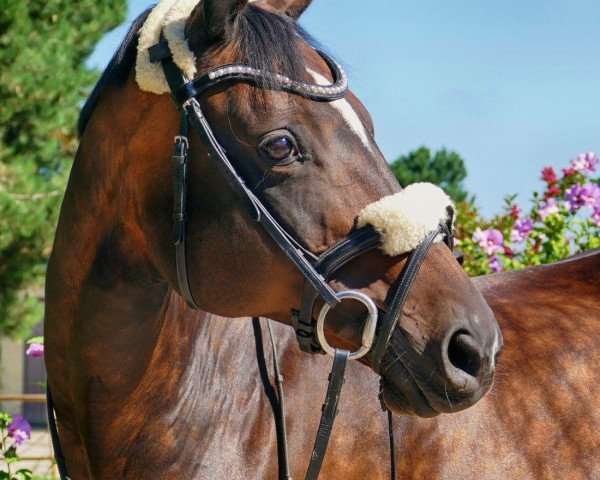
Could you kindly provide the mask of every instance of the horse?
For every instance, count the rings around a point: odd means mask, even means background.
[[[505,344],[492,390],[474,406],[465,411],[429,418],[402,415],[394,420],[395,453],[398,460],[398,478],[418,480],[423,479],[465,480],[600,479],[600,415],[598,374],[600,326],[600,249],[548,265],[474,278],[474,283],[492,307],[504,334]],[[197,341],[217,347],[216,355],[228,360],[215,367],[210,351],[198,345],[195,359],[198,363],[197,391],[188,395],[186,410],[197,395],[211,404],[209,415],[201,415],[208,437],[198,444],[174,437],[181,450],[171,458],[163,458],[164,462],[189,463],[205,478],[277,478],[277,436],[272,422],[270,380],[263,384],[259,378],[268,376],[268,366],[272,361],[265,324],[258,329],[247,319],[240,321],[203,314],[204,327]],[[326,457],[322,478],[389,479],[388,442],[385,432],[386,417],[377,400],[378,376],[362,363],[351,363],[333,436],[331,453]],[[321,356],[308,356],[299,352],[294,334],[287,326],[276,325],[275,336],[285,382],[286,399],[295,407],[288,415],[294,478],[304,472],[318,418],[313,403],[304,401],[308,391],[321,391],[325,386],[330,360]],[[140,406],[131,406],[130,416],[134,417]],[[239,416],[240,405],[245,413]]]
[[[600,393],[597,368],[600,354],[597,344],[600,334],[600,249],[552,264],[474,278],[474,283],[492,307],[504,334],[505,345],[492,391],[474,406],[462,412],[425,419],[414,415],[397,417],[394,424],[399,479],[525,480],[534,479],[600,479],[600,407],[596,401]],[[202,393],[194,392],[212,406],[209,414],[201,416],[210,437],[198,444],[181,439],[179,455],[163,461],[189,463],[206,478],[277,478],[277,439],[272,419],[270,381],[264,383],[257,379],[268,376],[268,365],[272,360],[264,324],[258,330],[248,319],[240,321],[203,314],[204,327],[198,340],[201,345],[217,346],[217,355],[228,360],[217,366],[211,365],[213,353],[202,346],[197,347],[199,375],[196,380]],[[332,442],[333,447],[325,462],[323,478],[388,479],[388,440],[385,434],[385,416],[379,407],[375,388],[378,384],[378,377],[366,366],[354,361],[348,366],[347,387],[343,396]],[[275,329],[275,337],[285,379],[286,398],[294,407],[288,416],[295,477],[303,472],[318,418],[311,402],[305,402],[307,391],[324,389],[329,365],[327,357],[303,355],[298,349],[293,331],[279,324]],[[132,405],[130,415],[135,417],[138,407]],[[237,413],[238,406],[244,406],[244,416]],[[194,401],[190,392],[188,403]]]
[[[263,365],[255,356],[263,333],[259,327],[247,338],[248,323],[236,317],[266,317],[282,325],[275,330],[282,350],[282,327],[293,325],[305,350],[315,345],[301,335],[317,313],[318,346],[335,345],[335,355],[365,355],[348,366],[347,385],[369,384],[390,412],[428,417],[461,411],[475,404],[490,390],[503,339],[491,309],[442,240],[450,243],[451,205],[435,211],[435,224],[423,223],[413,211],[426,211],[431,200],[425,193],[404,197],[408,216],[402,217],[388,205],[379,230],[374,221],[385,202],[394,203],[403,193],[436,191],[401,189],[376,144],[370,115],[348,88],[341,66],[320,51],[296,22],[310,0],[202,0],[179,28],[192,52],[190,72],[205,72],[205,90],[174,105],[171,95],[141,89],[133,66],[141,55],[158,56],[157,68],[166,74],[179,53],[174,42],[167,56],[164,47],[142,48],[143,32],[155,9],[138,17],[81,112],[79,148],[69,177],[47,271],[45,324],[46,364],[61,451],[71,478],[274,478],[278,470],[272,443],[275,433]],[[291,473],[296,477],[305,466],[308,432],[314,430],[328,358],[286,347],[282,364],[294,413],[285,418],[290,434]],[[361,393],[338,415],[342,430],[331,437],[332,449],[352,453],[355,459],[376,473],[381,449],[362,440],[380,435],[374,413],[364,424],[362,415],[380,404]],[[330,478],[352,473],[352,466],[326,460],[322,474]],[[387,217],[400,218],[406,235],[394,236]],[[302,327],[289,314],[298,311],[310,322]],[[319,275],[316,265],[328,260],[328,276]],[[170,158],[175,162],[188,157],[187,173],[179,162],[174,170]],[[348,253],[360,242],[360,256]],[[302,392],[292,386],[303,378]],[[373,219],[362,226],[367,210]],[[331,251],[349,254],[340,260]],[[374,332],[377,314],[383,318]],[[312,298],[306,311],[304,297]]]

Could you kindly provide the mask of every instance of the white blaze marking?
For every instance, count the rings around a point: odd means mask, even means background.
[[[346,99],[343,98],[330,102],[330,105],[340,112],[343,117],[354,133],[359,137],[366,148],[372,153],[371,139],[358,115]],[[307,68],[307,72],[313,76],[317,84],[322,85],[330,85],[331,82],[325,77],[319,73]]]

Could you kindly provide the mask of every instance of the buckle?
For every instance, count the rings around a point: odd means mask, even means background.
[[[185,143],[186,149],[189,148],[189,144],[188,139],[186,136],[181,135],[177,135],[175,136],[174,137],[174,143],[181,142]]]
[[[191,105],[195,110],[200,111],[200,105],[198,101],[197,101],[195,97],[192,96],[186,100],[182,103],[182,108],[185,109],[189,106]]]

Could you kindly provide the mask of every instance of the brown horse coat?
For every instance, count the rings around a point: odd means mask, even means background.
[[[464,411],[429,419],[395,416],[396,455],[399,461],[399,478],[456,480],[595,479],[600,478],[600,324],[600,254],[597,250],[554,264],[508,273],[475,278],[475,282],[491,305],[503,331],[505,344],[493,390],[474,406]],[[222,348],[228,336],[247,338],[245,349],[239,349],[238,361],[228,366],[246,379],[241,391],[214,394],[213,408],[219,411],[212,424],[211,447],[202,447],[208,470],[197,478],[236,478],[276,478],[276,443],[272,415],[262,391],[252,350],[252,330],[249,322],[239,323],[232,332],[230,324],[216,320],[207,329],[208,338]],[[378,379],[369,369],[355,362],[350,366],[331,445],[321,478],[388,479],[388,452],[385,417],[379,408],[377,397]],[[278,326],[277,332],[284,373],[293,477],[302,479],[316,427],[330,359],[300,354],[290,329]],[[235,448],[223,438],[236,438],[240,448]],[[265,339],[267,362],[270,368],[269,346]],[[242,414],[236,406],[244,405]],[[233,462],[225,466],[225,458]]]
[[[396,452],[401,479],[515,479],[600,479],[600,388],[599,384],[600,342],[600,250],[551,265],[473,279],[496,313],[506,340],[495,386],[485,398],[468,410],[435,418],[395,417]],[[147,369],[155,373],[141,382],[133,395],[120,407],[119,420],[108,427],[112,447],[95,461],[111,465],[95,478],[157,478],[154,472],[169,472],[159,478],[235,479],[277,477],[277,452],[273,415],[260,378],[253,331],[249,320],[233,321],[184,309],[181,299],[173,294],[168,313],[175,321],[164,324],[170,330],[164,338],[180,337],[184,343],[194,337],[195,348],[157,348]],[[389,458],[385,419],[377,400],[378,378],[370,369],[354,361],[349,366],[338,417],[321,478],[387,479]],[[327,357],[306,355],[298,350],[291,329],[276,324],[275,328],[284,377],[293,478],[303,478],[317,424],[331,360]],[[272,376],[270,350],[263,324],[264,344],[268,374]],[[80,471],[73,478],[85,478]]]

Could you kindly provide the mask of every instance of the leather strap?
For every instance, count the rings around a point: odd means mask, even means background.
[[[376,373],[380,373],[382,360],[392,332],[401,314],[403,306],[420,267],[426,255],[437,236],[441,234],[443,230],[443,226],[441,226],[429,234],[422,243],[418,245],[416,249],[411,252],[405,264],[397,282],[393,296],[385,315],[379,327],[379,331],[372,349],[372,356],[371,360],[373,369]]]
[[[305,88],[309,85],[301,82],[291,81],[284,82],[280,81],[282,76],[254,69],[244,64],[227,64],[211,70],[196,78],[182,83],[175,88],[171,88],[172,94],[178,103],[183,104],[193,98],[197,98],[206,91],[223,82],[242,82],[269,89],[285,91],[300,95],[314,101],[325,101],[329,102],[344,97],[347,92],[347,85],[344,74],[338,64],[324,52],[317,50],[317,52],[326,63],[332,74],[334,86],[346,87],[333,92],[329,90],[325,91],[317,86],[310,85],[311,88]],[[170,60],[171,52],[167,42],[161,36],[161,42],[149,48],[149,58],[151,62]]]
[[[314,304],[319,294],[308,282],[305,282],[301,300],[300,310],[292,309],[291,313],[292,319],[292,326],[296,334],[296,338],[300,349],[304,352],[309,353],[325,353],[321,347],[316,334],[316,323],[313,318],[313,312]]]
[[[60,480],[70,480],[68,473],[66,462],[63,452],[57,428],[54,405],[49,384],[47,382],[46,389],[46,404],[48,423],[54,457],[58,469]]]
[[[355,258],[368,251],[381,246],[382,242],[381,237],[371,225],[367,225],[353,231],[331,247],[318,258],[315,267],[325,278],[329,278],[333,273]]]
[[[277,390],[276,395],[267,374],[265,352],[263,346],[263,339],[262,335],[261,322],[259,317],[252,317],[252,323],[254,334],[256,351],[260,377],[263,383],[264,390],[272,409],[275,421],[277,442],[279,478],[283,480],[291,480],[288,453],[286,424],[285,421],[285,408],[283,386],[283,377],[280,371],[277,348],[273,334],[270,320],[266,320],[269,333],[272,354],[273,372]]]
[[[189,306],[196,309],[200,308],[195,301],[189,284],[186,255],[186,225],[187,217],[186,213],[187,193],[187,155],[188,141],[187,137],[188,125],[187,117],[182,114],[180,124],[179,135],[175,137],[172,159],[173,163],[173,184],[174,200],[173,223],[173,242],[175,247],[177,276],[181,294]]]
[[[202,112],[200,105],[192,95],[180,107],[194,127],[202,142],[207,149],[210,157],[219,171],[223,175],[237,195],[252,209],[256,218],[292,262],[319,293],[326,303],[333,307],[339,303],[335,293],[313,266],[316,258],[289,235],[278,223],[262,203],[246,185],[244,181],[237,173],[215,136]],[[172,92],[176,92],[189,82],[170,56],[160,59],[168,83]],[[222,77],[220,81],[225,81]]]
[[[267,319],[267,325],[272,349],[273,361],[273,366],[275,381],[277,389],[279,404],[278,414],[279,420],[278,425],[276,424],[278,438],[281,438],[279,450],[280,462],[280,476],[287,480],[291,480],[288,453],[287,436],[287,432],[285,420],[285,408],[283,386],[283,378],[279,366],[278,353],[272,328],[272,321]]]
[[[388,427],[388,435],[390,450],[390,472],[391,480],[396,480],[397,476],[396,467],[395,446],[395,442],[393,428],[393,415],[391,411],[386,408],[387,413]]]
[[[315,480],[318,478],[322,465],[330,437],[334,421],[338,411],[338,407],[341,391],[344,381],[344,375],[349,353],[349,351],[336,349],[332,369],[329,378],[329,382],[325,399],[322,409],[322,414],[305,480]]]

